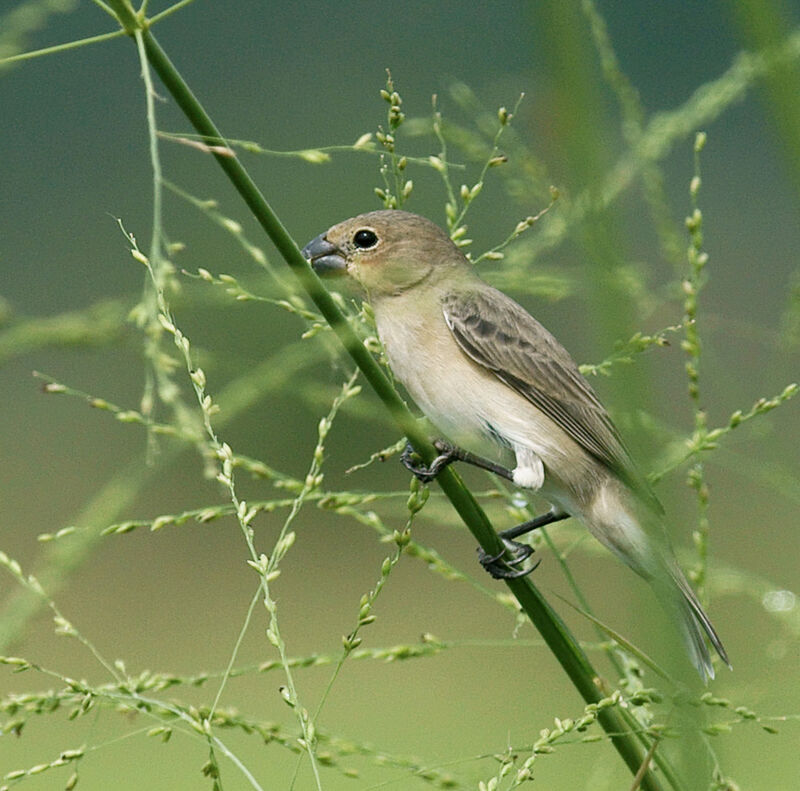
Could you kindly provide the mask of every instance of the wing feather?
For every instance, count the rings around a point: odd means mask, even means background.
[[[518,304],[501,292],[489,287],[449,294],[441,301],[445,320],[459,346],[473,361],[487,369],[549,417],[585,450],[618,476],[655,509],[663,510],[649,486],[635,466],[616,428],[607,412],[569,354],[548,331]]]

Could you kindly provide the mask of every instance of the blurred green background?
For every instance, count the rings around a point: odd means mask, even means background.
[[[695,100],[720,106],[675,137],[643,181],[663,179],[665,234],[659,238],[630,149],[638,128],[604,78],[585,3],[440,4],[197,2],[157,24],[156,36],[225,134],[280,151],[350,143],[386,121],[380,94],[389,67],[409,119],[397,136],[401,151],[426,157],[440,149],[426,128],[433,93],[451,133],[450,154],[472,185],[481,169],[464,140],[486,140],[486,121],[526,93],[501,149],[510,161],[488,173],[486,188],[467,216],[474,255],[502,241],[520,219],[546,206],[551,182],[564,196],[503,263],[484,267],[487,279],[511,291],[583,362],[598,362],[637,330],[653,334],[683,318],[677,279],[684,275],[695,131],[709,133],[701,158],[704,247],[710,256],[700,309],[702,405],[713,428],[798,379],[800,328],[800,8],[780,1],[599,3],[615,53],[648,123]],[[144,275],[113,220],[119,216],[146,251],[151,229],[152,189],[142,83],[134,45],[118,39],[0,67],[3,162],[0,174],[0,386],[2,450],[0,549],[40,577],[60,609],[106,658],[123,659],[131,674],[147,669],[186,676],[225,669],[257,584],[234,519],[105,537],[83,550],[74,536],[43,544],[36,537],[71,525],[95,535],[109,524],[227,502],[192,446],[164,438],[148,463],[146,432],[68,397],[43,394],[33,370],[127,409],[139,409],[145,374],[141,333],[126,317],[140,297]],[[555,717],[577,717],[583,703],[528,625],[514,644],[515,620],[476,585],[447,581],[406,556],[393,571],[362,637],[369,648],[415,643],[426,633],[457,644],[431,657],[403,662],[348,661],[316,725],[322,732],[370,749],[338,760],[360,777],[325,770],[324,788],[425,787],[425,781],[379,757],[384,751],[448,773],[469,789],[492,776],[499,765],[484,756],[530,745]],[[787,716],[772,735],[752,722],[710,739],[724,775],[751,790],[797,787],[800,618],[792,591],[798,588],[798,406],[790,402],[740,428],[706,459],[711,521],[710,613],[727,646],[736,672],[720,671],[712,691],[765,717]],[[268,303],[236,302],[222,290],[180,275],[181,290],[169,297],[222,409],[220,435],[236,450],[302,479],[316,441],[317,425],[351,368],[333,360],[324,333],[295,347],[307,325]],[[306,504],[294,525],[298,537],[274,586],[289,655],[337,654],[390,550],[368,527]],[[68,722],[65,711],[31,718],[20,737],[0,735],[0,775],[51,761],[65,748],[94,747],[80,765],[80,788],[211,788],[199,771],[208,754],[202,739],[177,732],[167,746],[143,735],[153,722],[105,711]],[[379,207],[377,156],[338,151],[325,163],[240,153],[279,216],[300,245],[346,216]],[[678,331],[668,347],[653,349],[594,382],[647,469],[664,462],[663,445],[693,429]],[[661,661],[675,641],[645,585],[585,540],[570,557],[570,566],[599,618]],[[345,470],[399,439],[376,399],[369,392],[344,407],[326,443],[326,488],[405,492],[409,477],[395,460],[346,475]],[[109,677],[79,642],[55,635],[47,609],[28,615],[18,582],[0,568],[0,651],[99,685]],[[114,22],[91,2],[28,0],[0,8],[0,55],[7,56],[113,30]],[[174,265],[234,275],[260,294],[275,289],[229,233],[168,192],[163,213],[169,239],[185,244]],[[166,178],[200,198],[213,198],[285,277],[285,268],[208,155],[164,140],[160,149]],[[632,780],[609,744],[565,744],[536,762],[535,779],[543,789],[628,788]],[[414,526],[414,537],[494,593],[503,588],[480,575],[471,538],[436,494]],[[296,722],[277,690],[285,678],[278,670],[230,679],[220,703],[295,734]],[[658,486],[684,566],[691,567],[697,503],[682,467]],[[231,743],[265,788],[288,788],[297,760],[284,748],[231,732]],[[795,52],[729,100],[706,87],[751,52],[792,40]],[[573,598],[551,551],[541,547],[535,581],[583,639],[595,639],[590,625],[552,594]],[[414,191],[405,207],[444,224],[444,191],[434,170],[410,164]],[[0,668],[0,697],[60,687],[58,679]],[[274,660],[259,606],[236,665]],[[330,677],[330,666],[296,670],[300,699],[313,711]],[[189,125],[163,91],[156,109],[161,130],[189,133]],[[259,551],[269,551],[286,512],[260,515],[254,523]],[[72,769],[53,769],[19,781],[27,789],[62,788]],[[625,186],[606,206],[575,220],[581,198],[600,201],[617,173]],[[253,500],[279,496],[270,484],[239,474],[241,494]],[[404,496],[375,507],[391,530],[405,524]],[[218,682],[174,693],[182,701],[210,704]],[[250,787],[230,763],[222,763],[224,789]],[[565,547],[582,534],[566,524],[552,533]],[[491,509],[499,527],[514,519],[499,504]],[[468,482],[488,489],[485,477],[466,472]],[[305,765],[295,787],[313,787]],[[174,376],[189,397],[188,379],[180,367]],[[168,5],[152,1],[150,16]]]

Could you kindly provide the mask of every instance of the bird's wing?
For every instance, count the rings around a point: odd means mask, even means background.
[[[444,318],[460,348],[475,362],[489,370],[499,379],[529,401],[551,419],[585,450],[617,475],[657,511],[663,510],[641,474],[635,466],[607,412],[569,354],[550,333],[519,305],[500,291],[485,286],[480,289],[449,293],[442,300]]]

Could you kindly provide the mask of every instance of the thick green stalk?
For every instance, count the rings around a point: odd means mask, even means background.
[[[219,164],[298,279],[388,410],[399,427],[427,463],[434,458],[435,452],[426,435],[371,355],[348,325],[343,315],[237,157],[214,154]],[[600,680],[583,651],[558,615],[549,605],[528,578],[507,580],[509,587],[585,701],[594,704],[604,697]],[[141,29],[146,52],[151,65],[194,127],[211,144],[218,144],[223,137],[149,30],[145,20],[139,20],[126,0],[108,0],[128,33]],[[482,548],[491,555],[502,551],[502,546],[485,513],[453,469],[448,467],[437,478],[438,483]],[[634,775],[640,770],[645,759],[645,752],[618,710],[607,707],[599,713],[600,723]],[[640,786],[647,791],[663,791],[664,787],[653,771],[647,771]]]

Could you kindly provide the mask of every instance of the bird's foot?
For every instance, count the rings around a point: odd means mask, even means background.
[[[430,466],[426,466],[420,462],[415,461],[416,454],[409,442],[401,454],[401,460],[404,466],[421,482],[427,484],[433,481],[443,469],[458,458],[458,449],[443,440],[436,440],[433,444],[440,455],[434,459]]]
[[[526,568],[519,568],[534,552],[532,547],[506,538],[500,535],[504,548],[499,554],[492,556],[488,555],[482,548],[478,548],[479,563],[496,579],[510,579],[522,577],[528,574],[538,567],[540,560]]]

